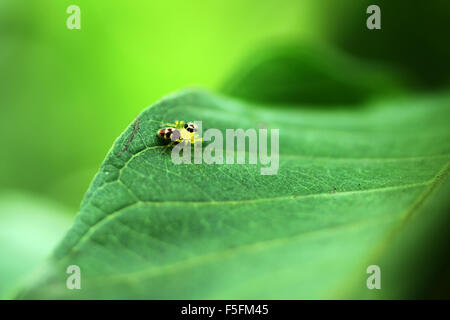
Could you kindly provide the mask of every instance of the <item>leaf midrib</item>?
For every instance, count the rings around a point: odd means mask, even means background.
[[[372,193],[406,189],[411,188],[425,186],[433,183],[433,180],[418,183],[403,185],[369,189],[363,190],[355,190],[332,193],[328,192],[298,195],[294,195],[285,197],[263,198],[257,199],[221,201],[151,201],[138,201],[123,207],[117,210],[107,214],[101,219],[92,225],[88,229],[71,248],[65,256],[60,259],[63,259],[82,246],[82,244],[89,240],[90,236],[103,225],[113,219],[123,211],[132,207],[147,205],[156,205],[160,206],[169,205],[178,205],[183,206],[190,205],[199,206],[222,205],[238,205],[251,203],[277,201],[284,201],[318,197],[332,197],[345,196],[357,194]]]
[[[149,278],[164,274],[166,270],[170,270],[173,272],[195,266],[201,265],[205,263],[216,261],[243,251],[256,251],[260,246],[260,250],[264,250],[281,245],[287,242],[299,239],[306,240],[318,234],[326,233],[332,230],[338,231],[343,230],[350,230],[356,227],[370,225],[381,221],[385,222],[385,216],[368,220],[360,221],[353,223],[333,226],[295,234],[285,237],[274,238],[269,240],[259,241],[253,242],[249,244],[237,246],[204,254],[181,260],[175,263],[158,266],[154,266],[146,267],[141,270],[133,272],[117,274],[108,276],[98,277],[93,282],[105,283],[103,281],[121,281],[121,278],[126,281],[131,277],[139,278],[148,276]],[[398,216],[392,220],[400,219]]]
[[[332,230],[347,230],[359,226],[371,225],[380,221],[384,221],[385,216],[369,220],[356,222],[351,224],[339,225],[296,234],[287,237],[283,237],[262,241],[257,241],[246,245],[229,248],[185,259],[175,263],[156,267],[152,266],[136,272],[126,273],[98,278],[92,282],[104,283],[104,281],[115,281],[119,282],[133,277],[137,279],[142,278],[150,278],[159,276],[167,271],[175,273],[180,270],[218,260],[238,253],[242,251],[257,249],[262,246],[261,250],[276,246],[295,239],[308,238],[319,233],[323,233]],[[386,242],[394,236],[404,225],[409,219],[413,212],[417,211],[420,207],[432,194],[447,177],[450,170],[450,163],[446,163],[433,179],[424,183],[414,185],[431,185],[417,199],[409,209],[405,210],[401,216],[394,218],[404,222],[400,226],[391,231],[376,249],[368,256],[379,254],[381,250],[386,248]],[[183,205],[190,202],[181,202]],[[377,190],[382,189],[388,188],[377,188]],[[321,195],[315,194],[311,196]]]

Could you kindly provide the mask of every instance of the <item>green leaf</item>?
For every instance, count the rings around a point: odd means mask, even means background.
[[[293,108],[242,102],[197,90],[190,90],[166,97],[140,113],[138,128],[134,120],[116,141],[87,192],[73,226],[58,247],[41,278],[21,292],[21,298],[105,298],[168,299],[329,298],[365,297],[366,266],[383,262],[393,245],[411,221],[420,221],[426,215],[424,203],[448,204],[447,197],[435,198],[434,194],[447,179],[450,150],[448,124],[450,95],[381,101],[358,109],[321,110]],[[171,161],[170,150],[161,145],[155,134],[162,124],[177,120],[203,120],[203,129],[250,128],[280,128],[280,163],[278,175],[260,175],[261,164],[226,165],[186,164],[176,165]],[[81,290],[66,290],[66,267],[77,264],[81,269]],[[384,283],[382,293],[407,298],[405,279],[397,277],[390,283]],[[400,262],[382,271],[384,277],[409,267],[401,252],[395,252]],[[415,248],[419,239],[413,236],[407,243],[406,248]],[[441,218],[445,212],[440,209],[433,213]],[[430,237],[434,230],[427,228],[426,233]],[[126,152],[122,152],[132,136]]]

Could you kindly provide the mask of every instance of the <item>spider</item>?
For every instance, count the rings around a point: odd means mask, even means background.
[[[162,139],[166,141],[170,141],[169,146],[184,141],[188,141],[193,144],[199,141],[203,141],[203,139],[199,137],[197,133],[198,129],[196,125],[192,122],[176,121],[175,124],[166,124],[165,128],[158,130],[157,135]]]

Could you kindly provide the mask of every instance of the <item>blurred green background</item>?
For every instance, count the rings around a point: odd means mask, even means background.
[[[30,202],[29,208],[54,208],[54,202],[68,222],[56,222],[67,227],[102,160],[115,139],[142,109],[165,95],[185,87],[198,86],[219,91],[232,74],[239,73],[241,63],[277,41],[324,45],[373,65],[381,65],[400,76],[411,92],[444,90],[450,84],[450,48],[448,40],[450,2],[437,0],[430,2],[409,1],[323,0],[247,0],[137,1],[117,2],[102,0],[0,0],[0,138],[2,154],[0,158],[0,191],[1,197],[0,228],[5,229],[10,212],[26,210],[20,204]],[[382,12],[382,30],[371,31],[366,28],[366,7],[371,4],[379,4]],[[68,30],[66,26],[66,9],[71,3],[81,7],[81,30]],[[49,240],[42,252],[48,252],[55,243]]]
[[[269,39],[287,36],[296,37],[314,34],[315,15],[308,13],[311,4],[292,1],[277,3],[273,1],[140,1],[122,2],[100,1],[76,1],[81,9],[81,30],[66,29],[67,7],[75,1],[7,1],[1,0],[0,17],[1,28],[0,41],[2,47],[0,61],[2,79],[0,95],[2,99],[1,120],[1,138],[4,152],[1,161],[2,188],[27,190],[53,198],[71,207],[75,212],[89,183],[114,140],[143,108],[165,95],[188,86],[199,85],[212,89],[218,87],[225,77],[252,48]]]

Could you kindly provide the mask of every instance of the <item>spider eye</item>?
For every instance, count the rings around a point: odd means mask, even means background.
[[[190,132],[198,131],[198,129],[196,125],[192,122],[191,123],[190,121],[189,126],[192,131]]]

